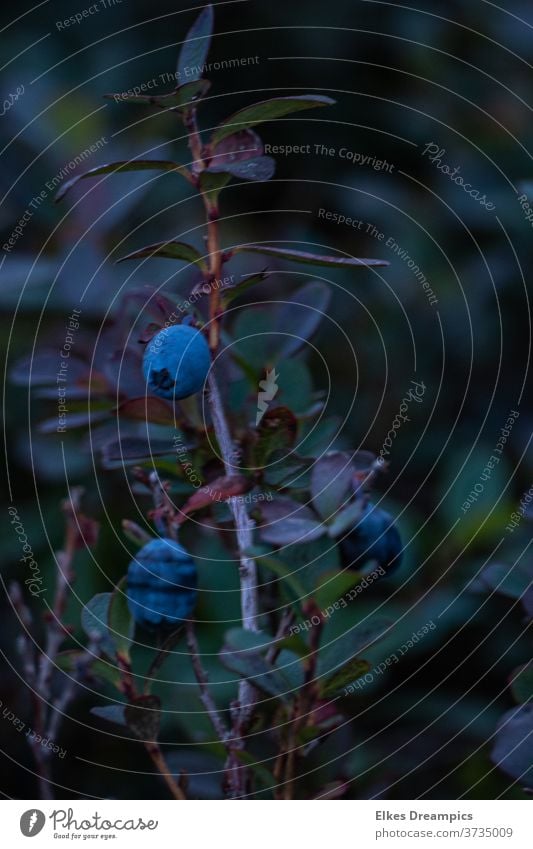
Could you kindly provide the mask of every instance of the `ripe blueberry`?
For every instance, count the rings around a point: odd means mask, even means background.
[[[135,622],[147,628],[175,626],[183,620],[189,618],[194,608],[197,598],[197,577],[195,564],[188,552],[175,541],[169,538],[152,539],[142,548],[128,566],[126,592],[129,609]]]
[[[389,574],[400,566],[402,558],[402,540],[390,514],[369,502],[366,506],[361,517],[354,528],[341,543],[341,549],[345,559],[349,561],[350,567],[360,571],[367,561],[374,560]]]
[[[143,359],[143,371],[149,391],[158,396],[167,399],[183,399],[199,391],[204,385],[211,363],[209,348],[202,333],[188,325],[180,324],[170,326],[157,333],[146,346]]]

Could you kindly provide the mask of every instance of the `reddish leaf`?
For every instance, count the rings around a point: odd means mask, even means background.
[[[149,421],[156,424],[176,426],[177,422],[172,406],[160,398],[153,396],[148,396],[129,399],[118,406],[114,412],[125,417],[145,421]]]
[[[249,479],[241,475],[232,475],[218,478],[196,491],[188,500],[181,510],[182,514],[188,515],[189,513],[207,506],[213,503],[224,501],[234,496],[237,496],[249,491],[253,484]]]

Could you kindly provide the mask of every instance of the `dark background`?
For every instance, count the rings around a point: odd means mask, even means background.
[[[531,479],[530,345],[529,270],[532,257],[530,228],[516,198],[532,173],[533,14],[529,3],[513,1],[503,11],[486,2],[429,2],[419,12],[392,2],[258,2],[218,3],[211,61],[258,55],[258,64],[207,73],[214,84],[199,119],[205,129],[247,103],[273,95],[309,92],[329,94],[338,104],[264,126],[260,135],[270,144],[311,144],[311,154],[281,157],[272,183],[234,185],[223,194],[224,242],[289,240],[296,246],[390,259],[387,270],[311,274],[302,266],[279,265],[282,273],[254,291],[256,297],[286,297],[305,276],[331,280],[335,297],[315,343],[333,380],[328,410],[342,416],[356,399],[338,443],[379,451],[412,378],[426,383],[425,396],[395,439],[389,475],[380,484],[408,542],[404,566],[390,587],[376,589],[368,605],[382,600],[401,621],[389,651],[430,619],[440,622],[436,631],[347,709],[356,717],[330,740],[311,765],[330,779],[325,763],[334,758],[333,774],[354,778],[351,796],[400,798],[519,797],[523,793],[490,763],[491,736],[502,713],[514,704],[506,684],[512,669],[532,655],[520,609],[509,599],[472,593],[468,584],[483,563],[496,558],[508,564],[527,556],[530,533],[525,520],[511,536],[504,529]],[[178,178],[113,177],[76,206],[80,191],[57,207],[45,185],[80,153],[103,136],[106,144],[81,167],[136,155],[187,160],[186,144],[172,117],[102,100],[102,94],[126,89],[174,70],[178,46],[195,14],[163,0],[152,5],[124,0],[60,31],[55,23],[91,5],[81,2],[3,9],[3,97],[24,85],[24,92],[0,120],[3,200],[0,221],[3,244],[33,198],[44,188],[46,196],[1,268],[0,303],[8,370],[34,346],[62,347],[65,321],[90,280],[81,318],[84,332],[94,334],[107,311],[116,316],[119,287],[167,279],[169,292],[186,291],[187,279],[161,262],[137,272],[112,264],[117,253],[182,233],[201,246],[201,208]],[[51,579],[52,551],[62,544],[62,518],[57,505],[67,491],[58,435],[41,433],[37,424],[55,411],[24,388],[7,382],[6,440],[12,496],[44,573]],[[67,756],[53,767],[63,796],[158,797],[164,790],[131,770],[151,769],[134,743],[124,743],[87,713],[102,697],[87,691],[76,703],[61,733]],[[123,477],[94,467],[87,437],[81,432],[65,439],[69,483],[86,485],[86,511],[103,521],[96,567],[81,553],[70,621],[77,622],[79,604],[120,578],[128,562],[111,529],[120,527]],[[4,794],[29,799],[37,794],[29,752],[8,722],[0,721]],[[8,663],[2,675],[2,702],[31,723],[15,648],[16,622],[6,603],[0,644]],[[521,412],[496,470],[467,514],[460,508],[485,467],[512,408]],[[445,150],[442,158],[495,205],[489,212],[421,154],[429,142]],[[394,165],[389,172],[314,153],[314,144],[350,149]],[[17,576],[19,547],[6,514],[0,525],[4,581]],[[412,271],[385,246],[391,236],[425,274],[439,302],[432,306]],[[320,207],[365,221],[359,230],[318,218]],[[311,357],[316,388],[326,387],[327,375],[319,356]],[[181,710],[199,709],[193,694],[175,697]],[[355,367],[335,322],[346,332],[357,354]],[[386,235],[382,242],[365,232],[369,222]],[[208,641],[215,652],[222,632],[214,627]],[[198,794],[213,794],[211,779],[203,779]],[[210,771],[207,753],[189,755]],[[128,774],[96,765],[117,765]]]

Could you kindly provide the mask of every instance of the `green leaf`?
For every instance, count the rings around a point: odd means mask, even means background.
[[[162,109],[182,111],[193,105],[203,97],[209,89],[211,84],[206,80],[199,80],[179,86],[174,90],[168,93],[160,95],[140,95],[115,93],[103,95],[107,99],[111,99],[117,102],[133,104],[149,105]]]
[[[353,659],[374,644],[385,637],[393,624],[390,620],[380,616],[376,616],[367,621],[362,622],[335,638],[329,639],[327,625],[323,632],[322,638],[323,646],[320,651],[317,673],[319,677],[330,677],[333,672]]]
[[[267,694],[286,701],[289,694],[290,684],[279,671],[269,664],[259,652],[238,652],[224,647],[220,652],[219,657],[222,664],[231,671],[236,673]]]
[[[128,726],[134,735],[139,739],[145,742],[155,742],[159,734],[161,705],[160,700],[157,696],[151,695],[140,695],[133,702],[125,707],[124,714],[125,719]]]
[[[105,468],[113,468],[142,460],[151,460],[155,457],[159,457],[174,454],[174,450],[172,445],[169,440],[145,439],[134,437],[124,437],[123,439],[111,441],[102,447],[102,461]]]
[[[250,651],[254,653],[261,652],[271,647],[274,641],[273,636],[265,632],[253,632],[240,627],[235,627],[227,631],[225,635],[225,649],[244,653]]]
[[[111,596],[108,611],[108,627],[116,646],[118,655],[127,659],[129,658],[129,649],[133,638],[134,628],[134,622],[128,607],[126,593],[125,595],[126,579],[125,576],[117,585]]]
[[[345,596],[347,592],[361,582],[361,575],[355,572],[347,569],[341,572],[327,573],[321,576],[313,597],[318,607],[324,611]]]
[[[378,259],[362,259],[353,257],[320,255],[289,248],[281,248],[266,244],[244,244],[227,249],[227,253],[231,255],[242,252],[260,254],[296,262],[318,266],[350,268],[363,267],[379,267],[388,266],[389,262]]]
[[[511,690],[514,698],[519,704],[533,701],[533,661],[516,668],[511,676]]]
[[[210,3],[201,12],[188,32],[179,54],[177,66],[177,81],[183,83],[187,80],[200,80],[203,75],[203,67],[209,51],[213,31],[214,19],[213,7]]]
[[[275,451],[284,450],[287,455],[289,447],[293,445],[297,432],[298,424],[294,414],[287,407],[277,406],[268,409],[259,422],[256,433],[256,439],[253,449],[252,464],[257,468],[261,469],[267,466],[269,458]]]
[[[131,160],[127,161],[119,161],[100,166],[95,167],[86,172],[77,175],[64,183],[56,194],[54,200],[55,204],[63,199],[73,186],[83,179],[89,178],[111,173],[154,170],[164,172],[174,172],[178,173],[190,182],[191,176],[186,168],[173,161],[159,160]]]
[[[89,667],[91,674],[106,681],[119,689],[121,680],[119,667],[101,658],[95,657],[90,660]],[[76,673],[78,667],[78,663],[86,657],[84,651],[72,649],[57,654],[56,661],[58,668],[70,674]]]
[[[319,693],[322,698],[329,698],[338,695],[350,684],[369,671],[371,667],[367,661],[358,658],[354,658],[340,668],[332,675],[322,680],[319,685]]]
[[[226,119],[215,131],[212,137],[212,144],[216,145],[228,136],[234,133],[236,129],[244,127],[249,128],[263,122],[273,120],[295,112],[321,106],[332,105],[335,101],[328,97],[319,95],[305,95],[301,96],[275,98],[259,102],[243,108]]]
[[[199,266],[203,272],[207,272],[208,268],[206,263],[197,249],[187,243],[175,241],[169,241],[146,246],[138,250],[119,259],[117,262],[147,257],[158,258],[165,258],[181,260],[188,263],[193,263]]]
[[[362,500],[358,499],[348,505],[338,513],[328,527],[328,535],[332,538],[343,535],[349,529],[354,527],[357,522],[361,517],[363,506]]]
[[[263,553],[261,549],[253,548],[246,552],[251,556],[263,567],[270,571],[282,580],[283,584],[291,588],[294,594],[295,600],[299,601],[306,596],[306,589],[286,564],[270,554]]]
[[[263,763],[256,761],[254,757],[248,752],[241,749],[235,749],[235,755],[239,761],[249,767],[252,771],[257,779],[265,788],[270,789],[274,788],[278,783],[271,772]]]
[[[346,452],[330,452],[315,463],[311,477],[311,494],[314,507],[323,519],[330,521],[341,505],[346,502],[346,498],[352,479],[354,471],[350,454]]]
[[[102,650],[111,657],[115,656],[116,648],[116,644],[112,636],[109,632],[108,623],[108,615],[111,598],[111,593],[107,592],[95,595],[83,608],[81,614],[81,625],[85,633],[90,637],[96,634],[99,638],[99,645]]]
[[[231,175],[226,172],[211,172],[207,170],[203,170],[199,177],[199,182],[201,191],[206,197],[210,205],[215,206],[217,201],[220,191],[231,181]]]
[[[254,285],[263,281],[267,276],[267,267],[260,272],[256,272],[242,277],[243,278],[233,285],[229,285],[222,290],[221,300],[224,310],[233,301]]]

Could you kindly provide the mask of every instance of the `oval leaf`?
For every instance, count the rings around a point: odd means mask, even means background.
[[[254,181],[267,181],[274,175],[276,163],[272,157],[264,156],[243,161],[210,166],[208,170],[211,173],[226,173],[238,178]]]
[[[123,578],[119,583],[111,595],[108,610],[108,629],[117,648],[117,654],[126,659],[129,659],[129,648],[133,637],[134,627],[134,623],[128,606],[125,592],[126,578]]]
[[[108,614],[111,597],[111,593],[106,592],[95,595],[83,608],[81,614],[81,625],[85,633],[90,637],[95,634],[99,636],[99,647],[109,656],[114,657],[116,649],[116,645],[111,634],[109,633],[108,622]]]
[[[213,7],[210,3],[201,12],[188,32],[179,54],[177,66],[177,78],[179,82],[199,80],[203,75],[205,61],[209,51],[214,21]]]
[[[314,466],[311,476],[311,493],[313,504],[320,516],[326,520],[330,520],[339,508],[346,500],[345,496],[350,486],[354,470],[350,455],[345,452],[331,452],[317,461]]]
[[[320,523],[314,513],[307,507],[289,498],[280,497],[271,502],[261,504],[261,512],[264,525],[260,530],[261,538],[265,541],[275,545],[284,545],[294,543],[309,542],[325,534],[325,526]]]
[[[136,698],[135,701],[125,707],[124,716],[128,727],[137,738],[146,742],[155,742],[159,734],[160,720],[160,700],[157,696],[151,695],[141,695]]]

